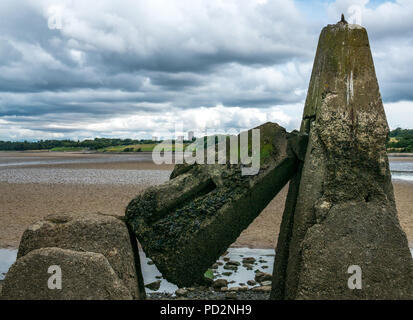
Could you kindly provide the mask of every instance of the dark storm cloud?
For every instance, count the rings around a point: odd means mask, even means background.
[[[381,91],[384,101],[389,102],[397,102],[401,100],[404,100],[413,101],[413,82],[411,81],[407,83],[403,82],[398,83],[396,82],[387,83],[387,84],[381,86],[382,90]],[[412,113],[412,117],[413,119],[413,115]]]
[[[209,54],[201,54],[194,52],[182,50],[178,44],[157,52],[154,56],[146,57],[137,57],[135,52],[129,52],[120,54],[106,53],[96,53],[89,59],[96,62],[111,75],[120,72],[143,71],[157,71],[170,73],[189,72],[194,72],[198,74],[212,73],[223,64],[232,63],[237,63],[243,65],[271,65],[282,64],[290,61],[292,57],[307,59],[311,56],[311,52],[306,46],[300,47],[299,43],[296,47],[280,47],[276,50],[267,51],[262,48],[256,48],[257,52],[240,52],[223,48],[220,51]]]
[[[361,22],[366,28],[368,32],[377,74],[382,95],[384,102],[413,101],[413,96],[411,88],[413,85],[413,35],[411,31],[413,28],[413,19],[411,19],[413,12],[413,1],[409,0],[383,1],[377,1],[370,4],[368,0],[337,0],[329,6],[330,17],[335,16],[342,12],[348,12],[348,8],[353,5],[359,6]]]
[[[0,107],[0,117],[13,116],[40,116],[50,114],[76,114],[79,116],[90,115],[91,118],[95,118],[100,115],[106,116],[111,115],[116,116],[138,111],[145,112],[161,112],[164,110],[141,106],[137,106],[134,102],[134,104],[122,102],[118,100],[115,102],[106,101],[111,99],[105,99],[105,101],[81,102],[53,104],[49,100],[44,104],[18,105],[12,105],[5,107]]]

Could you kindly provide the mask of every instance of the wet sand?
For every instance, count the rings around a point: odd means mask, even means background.
[[[413,248],[413,183],[411,183],[400,181],[393,181],[394,190],[399,220],[402,228],[405,232],[407,236],[410,248]]]
[[[28,225],[35,222],[48,214],[55,213],[74,212],[79,214],[97,212],[109,214],[123,215],[126,207],[130,200],[147,186],[119,185],[87,185],[65,184],[18,184],[0,183],[0,248],[11,247],[17,248],[22,234]],[[287,191],[286,186],[270,203],[249,227],[241,235],[233,245],[235,247],[266,248],[274,248],[276,243]],[[413,247],[413,184],[398,182],[394,182],[395,193],[400,222],[407,235],[411,247]]]
[[[240,247],[263,248],[275,248],[277,238],[284,208],[284,204],[288,189],[287,187],[284,187],[282,191],[278,194],[248,228],[240,236],[234,246]],[[400,223],[407,236],[410,248],[413,248],[413,184],[401,181],[393,181],[394,190]]]
[[[126,207],[130,200],[147,187],[153,184],[162,183],[156,176],[139,184],[85,184],[63,183],[14,183],[0,182],[0,248],[12,247],[17,248],[22,234],[29,225],[49,214],[54,213],[74,212],[80,214],[94,212],[109,214],[123,215]],[[287,192],[286,186],[271,202],[249,227],[241,235],[233,245],[234,247],[271,248],[275,247]],[[112,161],[97,163],[77,163],[25,165],[20,167],[37,169],[41,168],[57,169],[55,168],[78,169],[145,170],[171,170],[173,166],[158,166],[146,161],[131,162],[123,160],[119,162]],[[401,225],[407,235],[411,247],[413,247],[413,184],[399,181],[394,181],[395,196]],[[7,153],[6,157],[3,152],[0,156],[0,164],[16,157],[16,153]],[[41,152],[40,158],[67,159],[64,155],[53,155]],[[101,159],[100,155],[88,155],[68,154],[72,158],[82,158],[89,157]],[[18,153],[17,158],[33,157],[33,153],[22,154]]]
[[[123,215],[126,206],[132,198],[145,188],[145,186],[88,185],[64,184],[18,184],[0,183],[0,248],[12,247],[17,248],[22,234],[29,225],[52,213],[62,213],[71,212],[79,214],[98,212],[109,214]]]

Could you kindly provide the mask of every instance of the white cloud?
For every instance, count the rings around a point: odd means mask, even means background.
[[[349,8],[355,5],[359,6],[361,11],[362,25],[366,27],[369,34],[372,51],[382,95],[387,102],[396,102],[402,100],[413,100],[413,92],[411,88],[413,85],[413,35],[411,31],[413,28],[413,1],[407,0],[386,1],[372,6],[372,1],[366,0],[337,0],[329,5],[328,10],[330,19],[338,17],[341,12],[347,13]],[[413,127],[413,122],[409,126]]]
[[[85,120],[72,118],[58,124],[48,120],[41,126],[41,130],[27,129],[33,119],[29,117],[20,124],[11,125],[13,139],[44,139],[68,137],[74,139],[82,139],[102,136],[128,138],[138,138],[155,136],[167,138],[175,137],[175,129],[181,125],[183,130],[180,134],[193,130],[198,137],[212,131],[226,132],[246,130],[269,121],[277,123],[291,130],[297,128],[299,121],[299,117],[293,117],[284,110],[300,109],[302,104],[293,105],[275,106],[264,109],[252,108],[229,107],[221,105],[213,107],[202,107],[194,109],[180,110],[174,109],[160,113],[150,113],[145,112],[123,116],[112,117],[104,121],[89,119]],[[9,131],[0,129],[0,141],[10,135]]]
[[[398,101],[400,102],[389,103],[385,103],[384,105],[387,116],[388,123],[391,129],[396,129],[397,127],[406,128],[412,128],[413,101]]]
[[[93,3],[76,0],[62,1],[58,8],[62,15],[62,28],[60,32],[64,38],[77,41],[79,45],[96,50],[114,51],[120,53],[130,52],[141,58],[158,54],[162,50],[168,50],[172,55],[187,52],[197,54],[215,54],[220,51],[237,52],[240,56],[259,51],[278,53],[298,52],[299,47],[304,50],[306,41],[305,32],[291,33],[292,26],[299,28],[303,26],[300,12],[291,0],[256,1],[222,0],[196,1],[189,0],[163,1],[158,0],[146,1],[127,0],[120,2],[105,0]],[[41,1],[32,1],[32,4],[47,20],[50,16],[49,8],[57,7],[54,0],[45,0]]]

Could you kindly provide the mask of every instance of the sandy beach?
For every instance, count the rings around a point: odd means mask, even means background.
[[[0,153],[0,248],[17,248],[22,234],[27,227],[48,214],[55,213],[73,212],[79,214],[91,212],[98,212],[109,214],[123,215],[126,207],[130,200],[147,187],[165,181],[173,167],[169,165],[157,166],[149,160],[137,161],[133,157],[121,156],[88,154],[84,155],[77,154],[23,153]],[[275,247],[287,192],[287,185],[270,203],[249,227],[241,235],[233,245],[234,247],[271,248]],[[413,245],[413,183],[397,181],[393,181],[400,223],[407,235],[411,248]],[[57,162],[70,159],[80,159],[88,161],[81,163],[70,162],[64,163],[37,163],[44,160]],[[52,183],[42,182],[38,176],[43,177],[48,170],[50,176],[59,177]],[[5,167],[5,163],[9,164],[13,161],[19,165]],[[398,161],[408,161],[408,158],[398,158]],[[83,183],[73,183],[79,180]],[[106,177],[104,182],[101,175]],[[114,176],[118,179],[109,178]]]

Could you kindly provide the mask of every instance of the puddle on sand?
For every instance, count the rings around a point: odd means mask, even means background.
[[[227,255],[221,256],[217,262],[222,263],[214,271],[214,279],[224,279],[228,281],[228,288],[246,285],[250,288],[257,285],[248,285],[247,280],[254,280],[256,271],[272,274],[275,254],[275,249],[260,249],[238,248],[229,248]],[[226,262],[224,259],[241,263],[240,264],[237,270],[230,270],[224,269]],[[244,258],[254,258],[255,262],[251,264],[252,268],[249,270],[244,266],[242,262]],[[228,272],[232,275],[223,275]]]
[[[238,248],[229,248],[226,255],[222,256],[217,260],[220,264],[217,269],[213,269],[214,275],[214,280],[219,279],[224,279],[229,282],[228,286],[229,288],[239,286],[241,284],[248,285],[248,287],[254,287],[247,284],[247,280],[254,280],[255,274],[255,270],[272,274],[275,252],[273,249],[260,249]],[[159,293],[163,292],[170,293],[174,293],[178,288],[177,286],[169,282],[163,278],[157,278],[155,276],[162,277],[162,275],[154,264],[150,264],[152,259],[147,258],[144,252],[140,249],[141,266],[145,285],[153,282],[161,279],[161,281],[159,290],[155,291],[145,288],[147,293]],[[226,262],[224,259],[241,263],[236,270],[228,270],[224,269]],[[250,270],[243,266],[242,259],[251,257],[254,258],[255,262],[252,269]],[[232,273],[229,275],[222,275],[227,272]]]
[[[0,249],[0,280],[4,280],[5,275],[10,267],[15,261],[17,256],[17,250],[15,249]]]
[[[174,293],[178,288],[176,285],[164,279],[155,264],[152,264],[152,260],[146,257],[146,255],[140,247],[139,251],[141,266],[142,273],[145,285],[152,283],[156,281],[161,280],[160,286],[159,290],[155,291],[148,289],[150,288],[145,288],[146,293],[155,293],[155,292],[159,293],[161,292]]]

